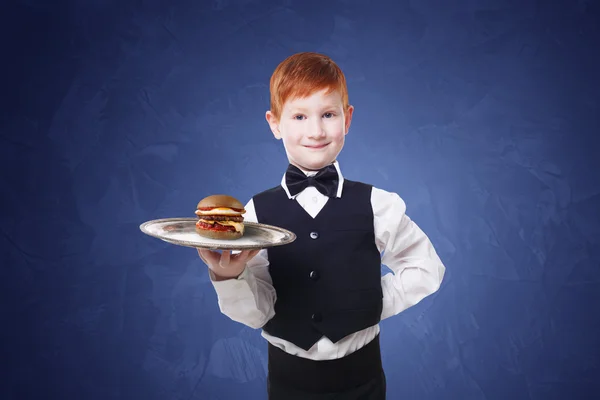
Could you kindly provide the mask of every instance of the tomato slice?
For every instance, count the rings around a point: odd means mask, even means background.
[[[231,226],[227,226],[216,223],[212,224],[205,223],[200,220],[196,223],[196,224],[199,228],[216,231],[227,231],[236,232],[235,227]]]

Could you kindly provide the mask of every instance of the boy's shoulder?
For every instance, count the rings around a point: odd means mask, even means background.
[[[374,187],[373,185],[367,182],[350,179],[344,177],[344,187],[348,186],[351,187],[363,186],[364,187],[370,188]]]
[[[369,181],[353,180],[349,179],[345,177],[344,180],[344,185],[353,186],[361,186],[369,188],[375,191],[386,193],[396,193],[394,192],[376,184],[368,182]]]
[[[398,192],[391,190],[385,188],[368,182],[353,180],[349,180],[344,177],[344,187],[346,187],[346,181],[349,187],[355,186],[361,186],[367,189],[371,196],[372,202],[379,204],[391,204],[396,203],[400,204],[401,209],[406,207],[403,197],[402,199]]]
[[[257,193],[253,196],[254,198],[259,197],[265,196],[266,195],[270,195],[279,194],[286,195],[284,190],[281,184],[276,185],[276,186],[269,188]]]

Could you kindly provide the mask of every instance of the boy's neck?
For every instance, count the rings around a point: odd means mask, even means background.
[[[319,170],[335,163],[336,160],[335,160],[331,162],[321,167],[322,168],[311,170],[313,169],[307,169],[305,168],[292,163],[294,165],[299,169],[306,174],[309,174],[318,172]]]

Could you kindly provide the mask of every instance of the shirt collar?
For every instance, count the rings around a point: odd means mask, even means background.
[[[344,180],[343,176],[340,169],[339,164],[336,159],[332,164],[333,164],[338,174],[339,179],[337,191],[336,196],[337,198],[341,198]],[[281,185],[287,195],[289,199],[295,199],[296,196],[292,196],[289,191],[286,184],[285,173],[284,174],[281,181]],[[300,168],[298,168],[308,176],[316,175],[317,171],[306,171]]]

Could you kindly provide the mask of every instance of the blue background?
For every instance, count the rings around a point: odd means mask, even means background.
[[[258,332],[221,316],[205,267],[193,249],[169,245],[139,232],[141,222],[162,217],[192,216],[199,198],[222,191],[247,201],[253,194],[278,184],[287,164],[281,142],[274,139],[263,116],[269,105],[268,79],[278,63],[296,51],[318,51],[332,56],[345,71],[355,115],[340,161],[345,175],[400,194],[407,203],[408,213],[430,237],[448,270],[440,292],[383,324],[382,343],[390,399],[588,399],[600,397],[600,177],[599,170],[600,12],[597,1],[352,1],[153,0],[141,1],[23,1],[3,2],[0,27],[2,31],[1,152],[1,359],[0,399],[113,400],[265,399],[266,345]]]

